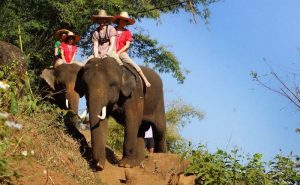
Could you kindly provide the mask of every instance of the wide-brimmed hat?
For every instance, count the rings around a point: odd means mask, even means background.
[[[70,30],[70,33],[69,31],[65,40],[69,39],[67,38],[70,37],[74,37],[74,41],[77,42],[80,40],[80,36],[76,35],[72,32]]]
[[[62,34],[68,34],[70,31],[67,29],[59,29],[61,30],[57,30],[55,33],[55,37],[56,39],[60,39]]]
[[[127,25],[133,25],[135,22],[135,20],[129,17],[128,12],[124,11],[123,11],[119,14],[121,15],[118,15],[114,16],[113,20],[111,21],[117,24],[120,19],[126,20],[127,21]]]
[[[102,9],[100,10],[99,11],[97,15],[92,15],[92,18],[93,22],[96,22],[100,19],[107,19],[112,20],[113,18],[113,16],[111,16],[107,15],[106,11]]]

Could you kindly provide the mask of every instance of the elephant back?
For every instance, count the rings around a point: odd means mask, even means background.
[[[85,71],[98,68],[97,70],[113,70],[117,68],[120,68],[119,64],[116,62],[114,58],[110,57],[106,57],[104,58],[91,58],[85,65]]]

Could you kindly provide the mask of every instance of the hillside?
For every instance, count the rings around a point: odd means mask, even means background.
[[[6,175],[9,175],[12,182],[12,184],[34,184],[38,185],[43,184],[85,184],[89,182],[88,184],[101,184],[101,181],[97,174],[91,171],[87,162],[81,155],[79,151],[80,147],[79,143],[66,133],[65,129],[61,122],[57,121],[55,115],[48,113],[36,113],[31,116],[22,116],[13,118],[17,123],[23,125],[20,130],[9,128],[9,135],[5,137],[6,142],[1,144],[6,146],[7,148],[4,153],[4,159],[7,159],[8,165],[8,171]]]
[[[89,134],[86,130],[82,133],[88,138],[84,138],[80,142],[70,135],[61,121],[50,113],[35,113],[30,116],[22,116],[14,117],[10,116],[8,119],[22,125],[22,129],[11,128],[7,128],[10,134],[5,136],[7,149],[4,153],[4,159],[7,159],[8,163],[7,179],[0,183],[32,185],[49,184],[61,184],[65,185],[84,184],[106,184],[110,185],[135,184],[178,184],[179,177],[178,173],[183,171],[186,165],[180,162],[179,156],[172,154],[154,154],[153,156],[146,158],[144,162],[139,166],[128,169],[118,167],[116,163],[117,159],[111,151],[107,153],[109,161],[106,162],[106,166],[104,170],[100,172],[94,172],[89,165],[90,158],[88,152],[90,146],[82,146],[89,141]],[[192,181],[188,178],[184,179],[180,181]]]

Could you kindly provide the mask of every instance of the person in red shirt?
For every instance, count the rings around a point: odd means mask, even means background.
[[[129,56],[127,52],[133,39],[133,38],[130,31],[125,28],[125,26],[129,25],[133,25],[135,22],[133,19],[129,18],[129,16],[127,12],[124,11],[119,14],[121,15],[114,16],[113,22],[118,25],[115,28],[117,32],[116,43],[116,45],[117,57],[121,59],[121,61],[129,64],[133,66],[137,71],[143,80],[146,86],[146,87],[150,87],[151,85],[147,78],[146,77],[143,73],[141,69]]]
[[[79,62],[75,61],[74,61],[76,54],[77,50],[76,41],[77,43],[80,39],[80,37],[76,35],[72,32],[69,32],[65,40],[65,42],[61,43],[60,47],[61,53],[61,59],[56,61],[55,67],[56,67],[62,64],[68,64],[75,63],[81,66],[83,66],[83,64]]]
[[[63,43],[64,42],[66,37],[67,37],[68,32],[70,32],[69,30],[65,29],[61,29],[57,31],[56,30],[55,36],[57,40],[55,43],[54,53],[55,57],[55,62],[60,59],[61,59],[61,54],[60,47],[61,43]]]

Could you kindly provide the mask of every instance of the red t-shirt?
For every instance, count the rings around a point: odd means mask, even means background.
[[[60,46],[60,48],[64,55],[65,59],[66,62],[69,63],[70,63],[73,57],[77,50],[77,46],[73,45],[69,45],[63,42],[62,42]]]
[[[116,42],[116,48],[117,52],[123,48],[126,44],[127,40],[128,41],[132,42],[133,40],[133,38],[130,31],[126,29],[120,34],[121,33],[117,33]]]

